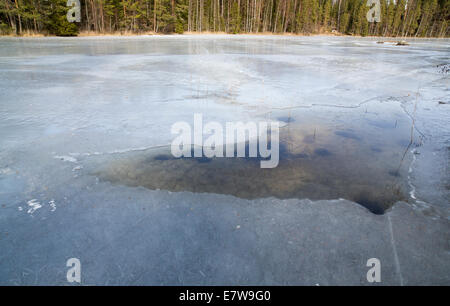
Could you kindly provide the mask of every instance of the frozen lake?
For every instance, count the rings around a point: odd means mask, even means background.
[[[86,284],[314,284],[365,283],[365,258],[386,256],[386,282],[396,284],[419,282],[449,284],[449,234],[450,80],[447,69],[450,62],[450,40],[413,40],[408,47],[379,43],[373,38],[193,35],[189,36],[54,38],[0,38],[0,277],[0,284],[32,283],[65,284],[65,260],[76,256],[86,263]],[[260,169],[258,163],[248,159],[176,159],[170,156],[171,126],[178,121],[193,122],[193,113],[203,113],[203,121],[280,121],[280,165],[273,169]],[[420,256],[434,260],[433,265],[410,271],[398,263],[418,264],[407,255],[408,248],[427,249]],[[341,261],[348,269],[334,268],[326,264]],[[294,259],[306,252],[301,263]],[[395,238],[396,226],[403,235]],[[407,224],[417,224],[409,233]],[[429,231],[420,230],[426,223]],[[327,255],[323,249],[335,250]],[[395,245],[401,239],[406,245]]]

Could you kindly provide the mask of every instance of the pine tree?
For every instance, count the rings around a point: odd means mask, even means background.
[[[325,31],[328,31],[330,29],[330,25],[331,11],[332,7],[331,0],[325,0],[323,5],[322,6],[322,27],[323,27]]]

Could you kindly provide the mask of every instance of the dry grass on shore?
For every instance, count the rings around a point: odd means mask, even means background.
[[[150,31],[141,32],[121,31],[103,33],[91,31],[81,31],[76,37],[94,37],[123,36],[127,37],[140,36],[151,36],[155,35],[162,36],[179,36],[185,35],[189,36],[212,35],[233,35],[270,36],[306,37],[311,36],[328,36],[351,37],[360,38],[363,36],[355,35],[350,35],[344,34],[334,31],[325,31],[323,32],[310,34],[306,33],[280,33],[266,32],[233,34],[225,32],[214,32],[210,31],[194,32],[189,32],[187,31],[182,34],[168,33],[168,34]],[[28,38],[33,37],[56,37],[55,35],[51,35],[47,33],[38,33],[31,31],[25,31],[20,35],[16,35],[15,33],[3,34],[0,33],[0,37],[24,37]],[[432,39],[448,39],[448,37],[394,37],[372,36],[364,36],[367,38],[390,39],[390,41],[399,40],[409,40]]]

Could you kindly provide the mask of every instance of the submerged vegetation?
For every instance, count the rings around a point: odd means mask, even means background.
[[[417,37],[449,37],[450,0],[414,0],[380,1],[381,21],[376,23],[368,23],[366,16],[369,9],[365,0],[185,0],[81,0],[81,21],[76,23],[69,23],[66,18],[68,8],[65,0],[0,0],[0,34],[48,34],[66,36],[77,35],[80,31],[93,32],[98,34],[122,32],[135,33],[167,33],[200,32],[259,33],[264,32],[301,34],[338,33],[350,35],[362,35]]]

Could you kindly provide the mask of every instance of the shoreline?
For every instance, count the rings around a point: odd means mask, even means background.
[[[395,40],[425,40],[429,39],[444,40],[450,39],[450,37],[414,37],[392,36],[370,36],[350,35],[339,33],[326,32],[326,33],[305,34],[264,32],[254,33],[243,33],[235,34],[223,32],[211,32],[205,31],[203,32],[185,32],[182,34],[172,33],[166,34],[162,33],[148,32],[137,33],[127,32],[102,33],[96,32],[81,32],[76,36],[61,36],[44,34],[26,33],[22,35],[0,35],[0,38],[8,37],[13,38],[49,38],[53,37],[58,38],[65,38],[108,37],[137,37],[154,36],[158,37],[165,36],[169,37],[186,36],[210,36],[214,35],[221,36],[233,36],[237,37],[242,36],[263,36],[286,37],[342,37],[365,38],[371,38]]]

